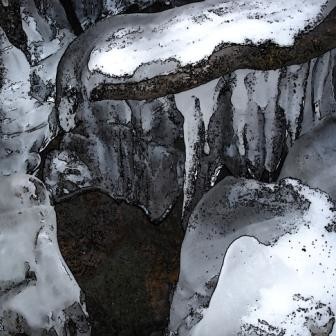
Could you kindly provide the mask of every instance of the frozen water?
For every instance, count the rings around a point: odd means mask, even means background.
[[[336,176],[336,172],[335,168],[336,162],[336,141],[335,137],[336,127],[336,121],[332,118],[326,118],[321,125],[303,136],[299,139],[290,150],[287,156],[280,174],[280,178],[287,177],[291,177],[298,178],[312,187],[321,189],[329,194],[334,199],[336,199],[336,184],[334,183]]]

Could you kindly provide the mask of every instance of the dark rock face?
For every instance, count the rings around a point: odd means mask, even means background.
[[[85,30],[100,20],[109,16],[120,14],[126,14],[143,12],[148,13],[157,12],[194,2],[202,1],[204,0],[166,0],[168,1],[160,0],[115,0],[69,0],[71,1],[62,0],[63,6],[67,7],[69,12],[74,11],[77,19],[83,29]]]
[[[124,202],[118,203],[100,192],[92,191],[85,192],[55,206],[57,215],[58,227],[58,241],[64,257],[85,294],[89,315],[92,322],[92,336],[110,335],[138,336],[161,335],[168,324],[170,294],[177,280],[179,269],[179,253],[183,235],[180,223],[182,205],[181,197],[168,216],[159,226],[154,226],[148,219],[142,210],[137,207],[128,205]]]

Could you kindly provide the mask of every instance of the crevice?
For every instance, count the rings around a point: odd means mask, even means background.
[[[62,5],[66,14],[68,20],[76,36],[78,36],[84,32],[84,31],[76,14],[71,0],[60,0],[60,2]]]

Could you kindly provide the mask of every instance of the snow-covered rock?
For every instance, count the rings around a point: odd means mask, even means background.
[[[11,177],[0,177],[0,256],[0,335],[24,334],[33,336],[48,335],[62,336],[69,333],[71,328],[71,335],[90,335],[90,329],[87,319],[87,315],[81,292],[73,276],[63,260],[58,247],[56,233],[56,217],[55,212],[49,201],[49,195],[42,182],[32,176],[26,175],[12,175]]]
[[[318,24],[335,5],[335,1],[318,1],[306,0],[300,3],[289,1],[229,1],[207,0],[202,2],[166,11],[156,14],[151,14],[150,19],[145,16],[125,16],[117,20],[113,18],[104,22],[104,26],[109,25],[109,30],[102,29],[103,25],[99,26],[102,31],[101,37],[97,40],[94,48],[91,52],[88,67],[90,71],[98,71],[111,77],[132,76],[137,77],[136,74],[143,65],[145,69],[147,64],[156,63],[156,71],[147,72],[145,77],[150,78],[159,74],[167,74],[175,71],[177,67],[200,62],[211,55],[215,48],[225,43],[243,44],[249,41],[256,44],[270,40],[282,46],[292,45],[295,37],[307,28]]]
[[[336,303],[335,297],[336,241],[334,204],[327,194],[311,189],[295,180],[289,179],[282,180],[279,184],[267,184],[245,179],[225,178],[204,196],[195,209],[190,219],[181,251],[181,270],[171,309],[170,330],[180,336],[217,335],[225,336],[242,335],[311,335],[309,331],[328,329],[330,334],[333,326]]]
[[[254,1],[250,2],[238,1],[223,1],[208,0],[157,13],[118,15],[100,21],[77,38],[66,51],[60,64],[60,73],[57,104],[59,110],[67,111],[70,116],[75,113],[74,102],[78,104],[81,100],[91,96],[96,100],[109,99],[121,99],[108,94],[108,88],[120,84],[115,90],[124,92],[123,98],[130,97],[132,90],[127,87],[139,84],[137,99],[144,99],[141,94],[146,95],[147,91],[163,92],[161,96],[165,95],[164,90],[156,90],[155,83],[151,79],[173,74],[183,73],[176,81],[184,82],[186,89],[195,86],[197,76],[209,78],[201,69],[194,74],[185,70],[198,64],[206,70],[217,65],[206,64],[209,56],[221,46],[230,44],[257,45],[263,42],[271,41],[283,46],[291,45],[298,34],[306,29],[313,29],[335,6],[334,0],[315,1],[307,0],[299,4],[289,1]],[[161,83],[163,88],[168,87],[169,78]],[[237,51],[232,51],[233,59]],[[199,81],[205,83],[205,79]]]

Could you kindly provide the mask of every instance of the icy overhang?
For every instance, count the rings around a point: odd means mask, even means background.
[[[112,99],[148,99],[187,90],[240,68],[273,69],[292,64],[304,62],[336,47],[336,19],[335,0],[274,1],[208,1],[191,4],[163,12],[152,14],[123,15],[110,18],[99,23],[81,37],[94,40],[87,61],[89,76],[97,85],[92,89],[91,95],[93,100]]]

